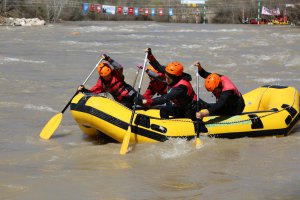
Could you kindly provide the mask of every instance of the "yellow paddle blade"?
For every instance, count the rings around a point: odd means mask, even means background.
[[[62,119],[62,113],[59,113],[57,114],[51,118],[40,133],[40,137],[46,140],[48,140],[52,135],[59,125]]]
[[[127,131],[125,135],[124,136],[120,151],[121,156],[122,155],[125,155],[127,152],[130,140],[131,130],[131,126],[129,126]]]
[[[199,137],[197,137],[196,140],[195,144],[196,142],[196,149],[200,149],[202,145],[202,143]]]

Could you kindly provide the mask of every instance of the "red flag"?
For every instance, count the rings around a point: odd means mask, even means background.
[[[149,12],[148,8],[145,8],[144,11],[145,16],[148,16]]]
[[[122,14],[123,10],[124,9],[120,6],[118,6],[117,11],[119,14]]]
[[[159,8],[159,15],[162,16],[163,16],[163,8]]]
[[[96,7],[98,13],[102,12],[101,11],[101,5],[99,4],[97,4]]]
[[[143,14],[143,8],[139,8],[139,14]]]
[[[134,8],[133,7],[129,7],[128,10],[129,15],[133,15],[134,13]]]
[[[95,6],[96,5],[92,4],[90,6],[90,11],[93,12],[95,11]]]

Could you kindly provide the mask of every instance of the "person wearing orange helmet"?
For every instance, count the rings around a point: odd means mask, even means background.
[[[244,100],[242,95],[237,88],[227,76],[214,73],[210,73],[203,69],[199,61],[197,61],[193,64],[198,68],[198,72],[201,77],[205,79],[205,87],[207,91],[212,92],[216,99],[216,103],[208,103],[199,98],[199,100],[202,110],[196,114],[196,118],[202,118],[211,115],[234,115],[242,113],[245,106]]]
[[[168,92],[162,96],[151,99],[143,99],[142,104],[146,106],[151,106],[160,105],[160,114],[161,118],[168,118],[171,116],[178,118],[182,117],[185,118],[191,118],[193,121],[195,118],[197,97],[194,91],[190,82],[192,80],[191,75],[183,72],[184,68],[181,63],[176,61],[168,63],[166,66],[162,66],[155,58],[152,53],[150,48],[146,48],[146,53],[148,53],[148,57],[149,62],[154,69],[160,73],[165,74]]]
[[[145,72],[147,73],[150,80],[149,84],[146,90],[143,95],[144,98],[146,99],[150,99],[155,95],[159,96],[163,95],[167,93],[167,84],[165,80],[165,76],[163,73],[159,72],[150,65],[146,68]],[[138,68],[142,68],[142,66],[138,66]]]
[[[78,90],[85,93],[93,93],[97,94],[99,93],[108,92],[112,95],[115,100],[127,107],[131,109],[134,103],[134,99],[136,95],[136,91],[133,88],[133,87],[126,83],[124,79],[123,71],[123,67],[118,63],[105,54],[102,55],[103,60],[107,61],[108,62],[103,62],[99,64],[97,68],[99,76],[97,82],[91,89],[87,89],[83,86],[82,85],[78,87]]]

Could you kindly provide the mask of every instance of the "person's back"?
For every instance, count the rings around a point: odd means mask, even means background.
[[[194,65],[198,68],[198,72],[201,77],[205,78],[205,87],[207,91],[212,92],[216,99],[216,103],[209,104],[204,101],[200,99],[199,100],[202,109],[208,109],[201,112],[200,114],[200,118],[210,115],[233,115],[242,113],[245,106],[244,100],[241,94],[237,88],[227,76],[208,72],[202,68],[201,64],[197,61]]]

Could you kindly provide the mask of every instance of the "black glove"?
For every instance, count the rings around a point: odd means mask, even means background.
[[[81,85],[78,87],[78,91],[84,93],[90,93],[90,91],[83,86],[85,85]]]
[[[142,99],[143,101],[143,96],[141,95],[139,95],[135,97],[134,100],[135,104],[138,105],[143,105]]]
[[[148,56],[152,55],[152,53],[151,48],[146,48],[145,52],[149,53],[148,54]]]
[[[111,59],[108,55],[104,54],[102,54],[102,58],[107,61],[109,61]]]

